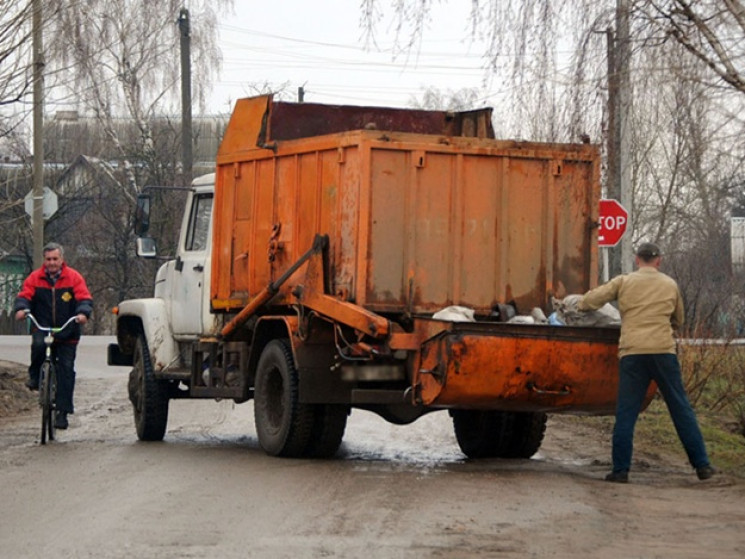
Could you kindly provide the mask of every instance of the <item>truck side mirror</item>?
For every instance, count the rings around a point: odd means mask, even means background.
[[[148,232],[150,223],[150,214],[151,198],[149,194],[141,193],[137,195],[134,222],[134,231],[137,236],[140,237],[144,235]]]
[[[156,258],[157,254],[156,245],[155,240],[151,237],[138,237],[136,240],[136,253],[138,257],[147,258]]]

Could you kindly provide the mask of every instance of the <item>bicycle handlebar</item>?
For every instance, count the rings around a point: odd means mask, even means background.
[[[31,312],[27,310],[24,315],[31,320],[38,330],[45,332],[49,334],[56,334],[60,332],[66,328],[70,324],[74,322],[78,322],[77,315],[70,317],[62,326],[58,327],[52,327],[44,326],[40,325],[34,316]]]

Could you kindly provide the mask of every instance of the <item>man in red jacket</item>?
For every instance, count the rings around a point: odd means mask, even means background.
[[[55,425],[58,429],[66,429],[68,425],[67,413],[74,413],[73,396],[75,381],[74,365],[77,346],[81,333],[81,325],[86,323],[92,311],[92,297],[82,275],[64,262],[62,246],[56,243],[49,243],[43,249],[44,261],[42,267],[34,271],[25,279],[14,306],[16,320],[23,320],[27,311],[31,312],[42,326],[60,326],[73,316],[77,316],[77,323],[73,323],[56,335],[53,347],[57,361],[58,378]],[[45,357],[44,332],[32,331],[31,360],[27,387],[32,390],[38,390],[40,369]]]

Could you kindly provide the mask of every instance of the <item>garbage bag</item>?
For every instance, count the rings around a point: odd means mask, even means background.
[[[453,306],[449,306],[442,309],[433,314],[433,319],[455,322],[475,322],[474,311],[473,309],[455,305]]]
[[[593,311],[582,311],[577,308],[580,301],[583,295],[567,295],[562,299],[552,298],[552,303],[556,316],[556,320],[560,321],[569,326],[586,326],[605,327],[620,326],[621,320],[619,311],[611,304],[607,303],[597,310]]]

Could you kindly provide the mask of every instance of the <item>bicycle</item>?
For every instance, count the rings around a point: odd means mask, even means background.
[[[39,404],[42,409],[41,440],[42,445],[46,444],[47,436],[50,441],[55,439],[55,427],[54,414],[56,410],[57,375],[52,349],[54,341],[54,335],[62,331],[70,324],[77,321],[77,316],[70,317],[61,327],[49,327],[40,325],[31,312],[27,311],[26,318],[30,320],[38,330],[44,333],[45,353],[45,359],[41,366],[39,380]]]

